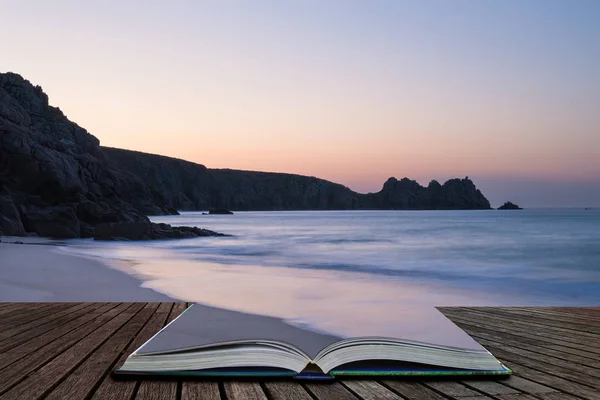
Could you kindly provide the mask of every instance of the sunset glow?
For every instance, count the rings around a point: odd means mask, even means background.
[[[496,201],[520,198],[532,205],[600,205],[600,2],[592,0],[554,1],[404,1],[200,2],[68,2],[25,1],[3,3],[0,19],[0,32],[5,39],[0,44],[0,70],[17,72],[49,93],[51,104],[60,107],[67,116],[99,138],[103,145],[161,154],[197,162],[210,167],[285,172],[316,176],[344,184],[360,192],[378,191],[389,176],[408,176],[426,185],[429,180],[469,176]],[[573,194],[561,203],[543,202],[541,193],[526,192],[524,180],[568,188]]]

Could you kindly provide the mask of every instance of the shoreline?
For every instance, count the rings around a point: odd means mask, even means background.
[[[186,300],[171,297],[147,286],[144,281],[117,264],[127,260],[117,260],[113,261],[91,256],[86,256],[60,251],[57,247],[69,247],[63,242],[42,238],[19,238],[2,236],[0,244],[0,302],[181,302]],[[255,323],[259,321],[267,326],[273,331],[305,331],[304,335],[322,335],[326,333],[291,324],[281,318],[255,313],[251,313],[195,302],[194,306],[199,312],[217,316],[222,319],[226,315],[234,321]]]
[[[59,251],[55,246],[63,246],[64,242],[41,238],[23,238],[1,237],[0,248],[0,302],[91,302],[182,301],[142,286],[143,281],[123,271],[108,264],[105,260],[93,259]],[[23,242],[18,244],[13,242]]]

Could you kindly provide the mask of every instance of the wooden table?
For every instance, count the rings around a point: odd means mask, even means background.
[[[489,307],[439,308],[442,312],[482,344],[514,371],[514,376],[504,380],[341,380],[331,383],[313,383],[289,381],[258,382],[171,380],[114,380],[109,373],[133,351],[186,308],[186,303],[0,303],[0,399],[262,399],[384,399],[533,400],[585,399],[600,400],[600,308],[529,307],[519,308]]]

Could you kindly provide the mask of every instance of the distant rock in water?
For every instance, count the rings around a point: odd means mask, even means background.
[[[449,180],[443,184],[433,181],[425,188],[409,178],[389,178],[378,193],[359,194],[342,185],[313,177],[290,174],[220,169],[209,169],[202,165],[169,157],[100,146],[98,139],[68,119],[60,109],[49,105],[47,95],[39,88],[15,73],[0,73],[0,235],[22,236],[33,233],[56,238],[93,237],[101,224],[99,237],[126,237],[122,235],[104,235],[103,224],[130,224],[128,233],[131,238],[144,237],[156,238],[186,236],[191,233],[183,228],[154,228],[147,215],[177,214],[177,210],[332,210],[355,209],[490,209],[490,203],[468,178]],[[204,233],[193,231],[200,237]]]
[[[509,202],[505,202],[502,206],[498,207],[498,210],[521,210],[522,208],[517,205],[513,203],[508,201]]]
[[[221,208],[216,208],[218,209],[211,209],[208,214],[215,215],[215,214],[220,215],[229,215],[233,214],[233,212],[229,210]]]

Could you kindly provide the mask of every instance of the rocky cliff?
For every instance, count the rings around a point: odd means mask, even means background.
[[[154,190],[135,175],[109,162],[100,148],[98,139],[76,124],[68,120],[61,110],[48,104],[48,97],[39,86],[35,86],[17,74],[0,72],[0,235],[23,235],[27,232],[34,232],[40,235],[60,238],[91,237],[95,226],[104,223],[131,222],[149,222],[145,214],[163,214],[170,211],[163,205],[167,203],[160,193]]]
[[[23,235],[27,232],[56,237],[91,237],[97,225],[109,223],[114,237],[115,223],[149,223],[146,215],[173,213],[175,209],[186,210],[201,210],[215,208],[242,210],[411,209],[490,209],[489,202],[468,178],[451,180],[441,185],[434,181],[426,187],[406,178],[399,180],[390,177],[379,193],[359,194],[344,186],[317,178],[297,175],[207,168],[201,165],[168,157],[100,146],[98,139],[68,119],[59,108],[48,105],[48,97],[41,89],[14,73],[0,73],[0,235]],[[141,236],[169,237],[169,228],[154,226]],[[184,231],[185,235],[195,235],[200,233]]]
[[[389,178],[380,192],[365,194],[357,193],[342,185],[313,177],[290,174],[247,171],[224,169],[208,169],[202,165],[167,157],[119,149],[103,147],[105,155],[122,169],[132,171],[147,182],[167,200],[167,207],[183,210],[205,210],[213,208],[223,208],[235,210],[324,210],[347,209],[490,209],[490,203],[469,178],[459,179],[451,179],[442,185],[433,180],[426,188],[415,181],[404,178],[400,180]]]

